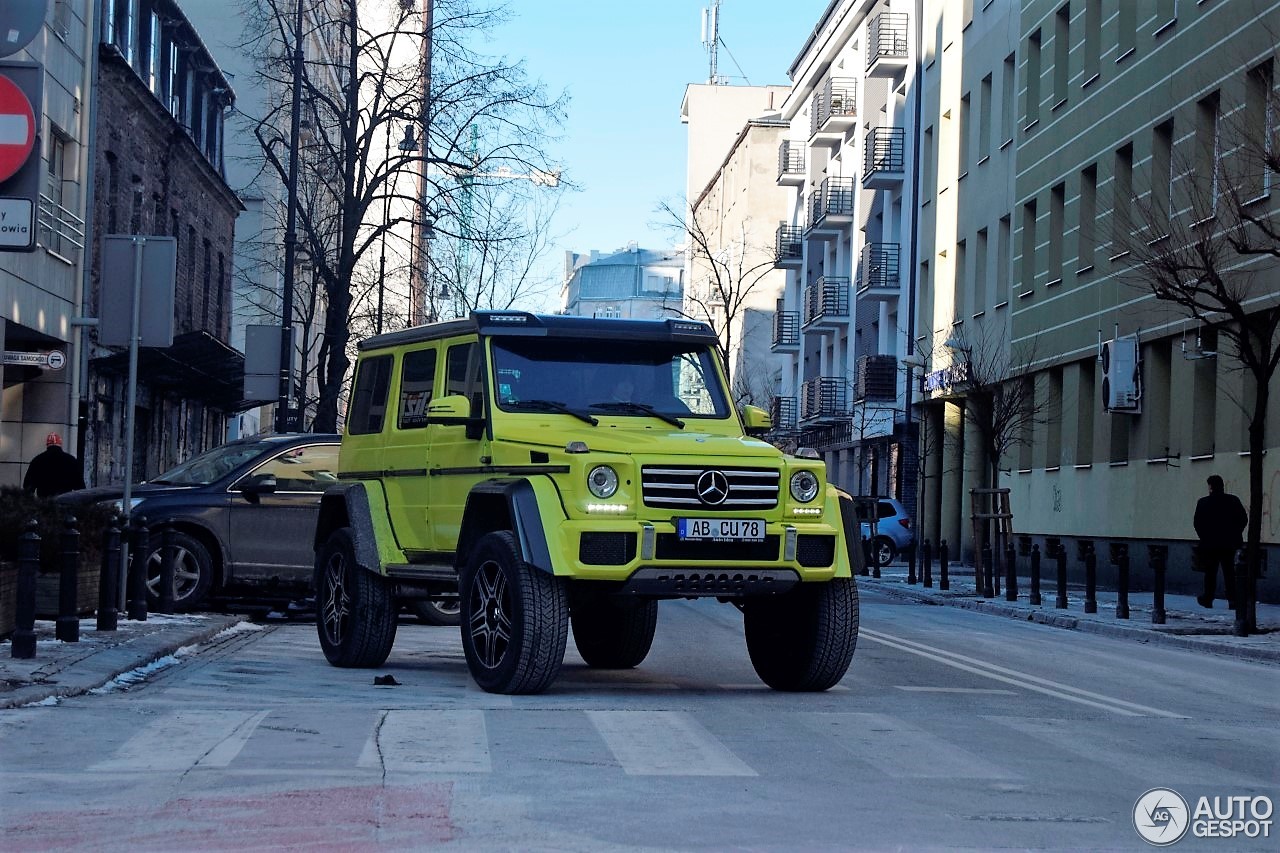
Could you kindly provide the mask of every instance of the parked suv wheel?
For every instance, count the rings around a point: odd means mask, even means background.
[[[460,603],[455,599],[446,601],[430,599],[418,599],[409,602],[408,607],[423,623],[436,626],[455,626],[460,624]]]
[[[207,548],[198,540],[189,534],[175,531],[173,535],[175,554],[173,601],[175,612],[190,612],[201,605],[212,586],[212,559]],[[148,607],[153,610],[158,607],[160,600],[163,551],[160,534],[153,531],[149,542],[151,549],[146,562],[146,576]]]
[[[361,568],[356,563],[353,537],[349,528],[340,528],[331,534],[318,554],[315,571],[316,621],[320,644],[328,662],[339,667],[376,667],[385,662],[393,645],[396,631],[397,610],[385,579]]]
[[[877,537],[872,544],[872,558],[876,566],[885,567],[889,565],[896,556],[896,550],[892,541],[884,537]]]

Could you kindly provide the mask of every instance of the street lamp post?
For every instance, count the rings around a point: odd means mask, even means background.
[[[280,373],[275,428],[277,433],[289,432],[292,426],[291,412],[292,325],[297,241],[297,194],[303,60],[302,38],[303,20],[303,1],[297,0],[295,16],[294,47],[292,61],[292,95],[290,129],[290,149],[288,163],[286,213],[286,229],[284,239],[284,273],[281,318]]]

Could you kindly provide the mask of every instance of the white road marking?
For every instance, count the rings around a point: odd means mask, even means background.
[[[756,776],[757,772],[743,762],[687,714],[673,711],[608,711],[594,710],[586,712],[627,775],[668,776]]]
[[[358,762],[359,767],[384,767],[387,772],[444,773],[487,773],[492,771],[484,710],[389,710],[382,712],[379,724],[366,743]]]
[[[956,668],[1019,687],[1125,716],[1157,716],[1175,719],[1189,719],[1186,716],[1085,690],[960,654],[880,632],[863,629],[859,633],[865,639],[921,656]]]
[[[201,711],[181,711],[164,716],[150,723],[127,740],[111,758],[90,766],[91,771],[176,771],[199,767],[227,767],[236,757],[254,731],[270,711],[263,711],[253,714],[240,711],[205,710]]]
[[[1016,691],[992,688],[933,687],[929,686],[895,685],[896,689],[912,692],[923,692],[957,694],[981,694],[1004,695],[1017,695]]]
[[[801,713],[800,717],[806,726],[844,748],[859,760],[896,779],[939,778],[1009,779],[1019,775],[989,761],[985,758],[956,745],[954,741],[925,732],[895,717],[873,713]]]

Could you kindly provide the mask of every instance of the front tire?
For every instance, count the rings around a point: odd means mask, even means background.
[[[887,567],[893,560],[896,556],[896,549],[892,541],[886,537],[877,537],[872,544],[872,564],[881,568]]]
[[[213,585],[213,563],[208,549],[198,539],[184,532],[174,531],[173,538],[175,553],[173,604],[175,612],[189,612],[201,606]],[[152,532],[150,542],[153,546],[146,563],[146,578],[148,606],[153,611],[159,606],[163,560],[163,549],[160,532]]]
[[[827,690],[843,678],[851,662],[857,639],[859,620],[859,604],[856,584],[852,578],[837,578],[827,582],[803,583],[781,596],[750,600],[743,609],[746,642],[752,663],[762,681],[775,690],[794,692],[814,692]]]
[[[565,581],[522,561],[513,534],[505,531],[486,534],[477,544],[460,579],[462,645],[469,669],[477,685],[487,692],[505,694],[530,694],[544,691],[560,673],[567,641],[569,615]]]
[[[656,630],[657,601],[620,598],[579,586],[572,595],[571,621],[574,640],[579,654],[590,667],[604,669],[627,669],[637,667],[650,651]]]
[[[330,665],[347,668],[368,668],[380,666],[386,660],[394,643],[397,620],[397,610],[386,579],[358,567],[356,562],[353,535],[350,528],[341,528],[332,532],[318,553],[314,577],[316,596],[316,624],[321,647]]]

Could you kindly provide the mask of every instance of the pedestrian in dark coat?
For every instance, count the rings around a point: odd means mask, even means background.
[[[1247,513],[1237,496],[1226,493],[1223,479],[1217,474],[1207,477],[1209,494],[1199,499],[1194,516],[1194,527],[1200,540],[1199,553],[1200,566],[1204,573],[1203,594],[1196,599],[1204,608],[1212,608],[1215,596],[1218,567],[1222,568],[1224,589],[1229,607],[1234,607],[1235,595],[1234,562],[1236,553],[1243,543],[1243,534],[1248,522]]]
[[[33,458],[27,469],[23,483],[24,489],[28,492],[34,492],[39,498],[46,498],[85,487],[83,468],[77,457],[63,450],[61,435],[51,432],[46,438],[46,450]]]

